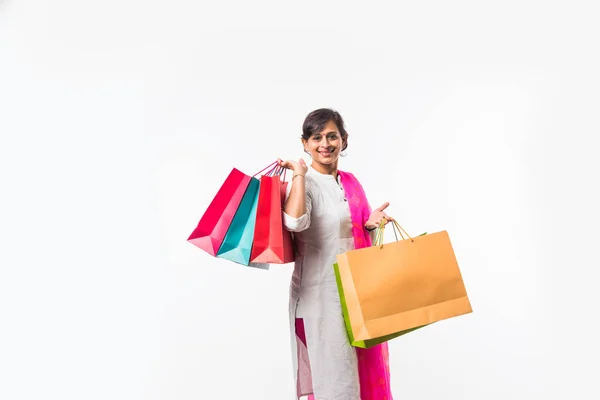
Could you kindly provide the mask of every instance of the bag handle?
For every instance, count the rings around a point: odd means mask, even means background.
[[[385,227],[387,219],[385,217],[380,223],[377,229],[375,238],[374,242],[374,246],[379,245],[381,249],[383,246]],[[398,229],[399,224],[395,220],[391,219],[390,222],[392,222],[392,226],[396,240],[399,241],[398,236],[399,232],[402,240],[406,240],[405,235],[404,237],[405,231],[402,229]]]
[[[253,175],[253,177],[255,177],[266,170],[270,168],[272,168],[264,174],[267,175],[277,168],[278,161],[276,161],[274,162]]]
[[[392,227],[397,241],[399,241],[397,233],[400,233],[402,240],[406,240],[405,235],[414,243],[414,240],[399,224],[395,219],[390,219],[390,222],[392,222]],[[379,245],[382,249],[383,245],[385,226],[387,221],[384,217],[377,229],[374,246]],[[424,232],[421,236],[426,234]]]
[[[279,176],[283,175],[283,181],[285,181],[286,174],[287,172],[287,168],[280,166],[282,165],[277,165],[266,173],[265,172],[265,176]]]
[[[263,176],[279,176],[283,175],[283,181],[285,181],[286,176],[287,172],[287,168],[285,168],[280,165],[279,165],[278,161],[276,161],[264,168],[260,171],[253,175],[253,177],[255,177],[260,174],[264,172]]]

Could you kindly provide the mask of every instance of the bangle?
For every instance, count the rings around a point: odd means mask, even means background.
[[[295,177],[300,176],[305,177],[305,175],[301,174],[294,174],[292,178],[292,181]]]
[[[372,231],[378,228],[377,227],[377,226],[373,228],[369,229],[366,225],[364,226],[367,231]]]

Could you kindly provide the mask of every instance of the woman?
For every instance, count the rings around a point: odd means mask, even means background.
[[[301,158],[298,162],[279,160],[280,165],[293,171],[293,178],[288,188],[284,209],[284,226],[294,234],[296,249],[296,260],[290,288],[290,324],[292,340],[292,351],[297,394],[298,398],[309,395],[309,399],[324,400],[392,400],[390,388],[387,343],[365,350],[350,346],[344,323],[333,267],[337,255],[346,251],[371,245],[371,234],[382,221],[386,223],[390,220],[384,211],[388,202],[372,212],[360,184],[353,175],[337,170],[340,153],[348,147],[348,137],[341,115],[332,109],[319,109],[310,113],[304,121],[302,140],[304,151],[311,155],[312,161],[310,168]]]

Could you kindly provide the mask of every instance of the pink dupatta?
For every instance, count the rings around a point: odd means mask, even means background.
[[[360,382],[361,400],[393,400],[390,383],[389,359],[388,344],[386,342],[368,349],[356,348],[358,363]],[[371,209],[362,186],[353,174],[346,172],[338,171],[350,208],[355,249],[372,246],[370,233],[363,227],[371,213]]]
[[[356,348],[360,383],[360,400],[393,400],[390,383],[388,343],[383,343],[368,349]],[[372,212],[362,186],[353,174],[346,172],[338,171],[350,208],[355,249],[372,246],[370,233],[363,227]],[[296,319],[296,326],[297,334],[302,343],[306,345],[303,323],[301,319]],[[313,395],[309,395],[307,400],[317,400]]]

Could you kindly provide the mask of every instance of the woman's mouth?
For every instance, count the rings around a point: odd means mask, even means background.
[[[322,155],[322,156],[327,157],[331,156],[333,153],[333,152],[328,150],[326,151],[322,150],[318,152]]]

